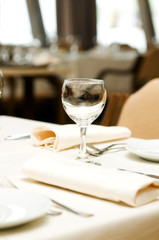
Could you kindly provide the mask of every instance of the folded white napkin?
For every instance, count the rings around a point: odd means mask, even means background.
[[[66,155],[65,160],[60,153],[48,154],[38,155],[30,159],[23,167],[23,173],[29,177],[29,178],[53,185],[72,190],[82,193],[105,199],[116,201],[121,201],[126,203],[132,206],[138,206],[152,201],[156,199],[159,194],[159,180],[154,179],[149,177],[134,173],[120,171],[113,169],[109,169],[91,164],[86,163],[72,159],[68,159]]]
[[[65,125],[56,125],[51,129],[47,127],[43,126],[38,127],[34,128],[31,132],[31,138],[35,146],[44,146],[50,148],[51,148],[56,151],[58,151],[72,147],[76,145],[80,144],[80,132],[79,127],[75,124],[67,124]],[[131,133],[129,129],[125,127],[114,126],[112,127],[108,127],[97,125],[92,125],[88,127],[87,134],[87,143],[95,143],[113,140],[121,139],[130,137]]]

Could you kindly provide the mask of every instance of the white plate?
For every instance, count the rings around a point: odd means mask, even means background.
[[[133,140],[129,140],[126,146],[127,150],[134,154],[147,160],[156,161],[158,162],[159,160],[159,139],[148,140],[138,139],[131,139]]]
[[[15,189],[3,188],[4,189],[0,189],[0,229],[16,226],[26,223],[41,217],[45,215],[48,210],[51,206],[51,201],[48,199],[38,194],[33,193],[19,190]]]

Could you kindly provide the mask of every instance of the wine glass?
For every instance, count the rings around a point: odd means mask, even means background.
[[[79,153],[76,159],[80,159],[89,162],[87,153],[86,152],[86,137],[87,127],[99,116],[103,109],[105,105],[106,99],[106,91],[105,87],[104,82],[103,80],[83,78],[71,78],[73,79],[68,79],[64,80],[63,86],[62,89],[62,102],[64,109],[70,118],[80,127],[80,131],[81,141]]]

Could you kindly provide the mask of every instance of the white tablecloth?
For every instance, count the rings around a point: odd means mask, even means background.
[[[63,214],[55,217],[51,216],[46,216],[30,223],[19,227],[0,231],[0,239],[15,240],[26,240],[30,239],[37,240],[51,240],[55,239],[62,240],[79,240],[83,239],[92,240],[111,240],[129,240],[133,239],[137,240],[146,239],[156,240],[159,239],[159,202],[158,200],[140,207],[132,208],[126,205],[99,199],[59,188],[38,183],[38,184],[27,180],[21,171],[22,165],[31,157],[47,150],[34,147],[32,144],[30,139],[9,141],[3,140],[4,136],[19,132],[30,132],[33,127],[41,125],[40,122],[9,117],[1,116],[0,121],[0,177],[5,175],[12,179],[19,188],[33,191],[37,191],[80,210],[91,212],[95,213],[94,217],[86,218],[80,217],[63,210]],[[159,173],[159,163],[149,162],[139,158],[125,151],[115,153],[102,155],[99,160],[104,167],[125,167],[136,170],[140,170],[151,173]],[[73,149],[60,152],[61,157],[70,157],[76,154],[77,149]],[[45,124],[46,126],[50,126],[50,124]]]

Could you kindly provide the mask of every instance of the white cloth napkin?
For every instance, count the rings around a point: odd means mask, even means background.
[[[79,127],[75,124],[67,124],[65,125],[57,125],[52,129],[49,128],[44,126],[40,126],[35,128],[31,131],[31,138],[35,146],[44,146],[48,148],[52,148],[53,150],[58,151],[72,147],[76,145],[80,144],[80,132]],[[126,138],[130,137],[131,133],[129,129],[125,127],[114,126],[112,127],[108,127],[97,125],[92,125],[88,127],[87,134],[87,143],[95,143]]]
[[[82,162],[72,159],[68,159],[66,155],[65,160],[60,153],[49,153],[35,156],[25,163],[22,170],[25,175],[30,178],[46,183],[90,195],[104,199],[112,200],[117,202],[120,201],[124,202],[131,206],[138,206],[152,201],[156,199],[159,194],[159,180],[154,179],[149,177],[134,173],[120,171],[118,170],[105,168],[101,166],[97,166],[95,165]]]

